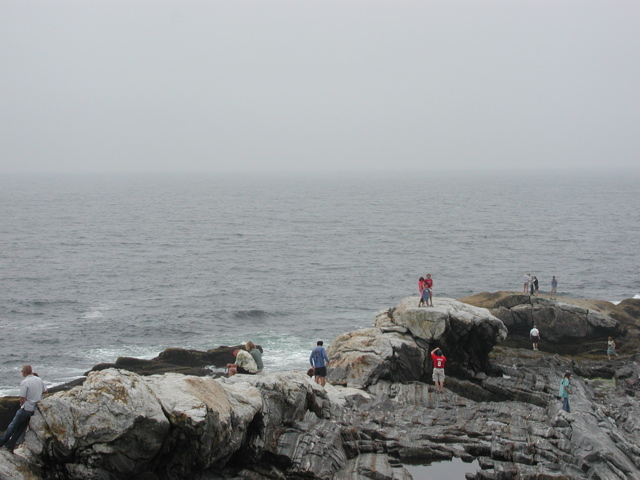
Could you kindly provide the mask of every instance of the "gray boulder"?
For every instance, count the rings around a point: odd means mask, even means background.
[[[511,335],[528,338],[530,329],[535,325],[541,331],[541,348],[549,351],[561,353],[574,353],[585,352],[595,348],[602,348],[604,341],[608,336],[617,337],[623,333],[620,322],[607,314],[575,304],[527,295],[512,295],[496,301],[491,312],[505,324]]]
[[[403,382],[427,379],[431,371],[430,351],[437,346],[442,348],[448,359],[448,371],[454,375],[473,378],[480,373],[485,374],[491,370],[488,355],[493,346],[507,338],[507,330],[501,321],[490,314],[487,309],[475,307],[447,298],[435,298],[433,308],[417,307],[418,297],[411,297],[402,300],[395,309],[378,313],[373,328],[363,329],[341,335],[333,340],[327,352],[332,364],[327,377],[331,383],[358,388],[363,388],[380,380]]]

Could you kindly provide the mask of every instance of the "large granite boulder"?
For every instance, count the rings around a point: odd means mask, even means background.
[[[248,425],[262,406],[260,392],[247,384],[222,384],[211,378],[168,374],[161,376],[142,377],[129,372],[110,369],[90,374],[83,386],[48,397],[41,402],[38,413],[33,416],[25,444],[29,456],[39,458],[66,479],[109,478],[128,478],[147,472],[162,470],[165,479],[186,479],[189,474],[225,462],[240,448]]]
[[[341,335],[333,340],[327,352],[332,364],[327,377],[331,383],[360,388],[373,384],[382,379],[395,382],[404,382],[428,379],[432,369],[430,351],[437,346],[443,350],[448,359],[447,371],[451,374],[469,378],[490,372],[492,367],[487,357],[493,346],[507,338],[507,330],[501,321],[490,314],[488,310],[471,306],[448,298],[435,298],[433,307],[417,307],[418,297],[411,297],[402,300],[396,308],[377,314],[374,328],[363,329]]]

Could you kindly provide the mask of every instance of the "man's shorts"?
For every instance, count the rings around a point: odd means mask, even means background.
[[[251,372],[247,370],[240,366],[238,366],[237,369],[237,373],[244,374],[254,375],[257,373],[255,372]]]
[[[540,338],[538,337],[540,336],[531,336],[531,342],[533,343],[537,343],[535,344],[539,343]]]
[[[317,377],[326,377],[327,371],[326,366],[324,367],[317,367],[316,366],[314,375]]]
[[[444,368],[434,368],[432,378],[434,382],[444,382],[445,378],[445,375]]]

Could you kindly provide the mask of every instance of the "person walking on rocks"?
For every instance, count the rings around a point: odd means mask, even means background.
[[[431,356],[433,364],[433,372],[432,377],[435,384],[436,389],[436,393],[443,393],[443,389],[445,377],[445,368],[446,358],[440,348],[436,348],[431,351]]]
[[[432,293],[433,287],[433,281],[431,277],[431,274],[427,274],[425,279],[424,282],[425,286],[425,290],[427,294],[427,301],[428,299],[427,305],[433,307],[433,302],[432,298],[433,292]]]
[[[614,355],[618,358],[618,355],[616,351],[616,344],[612,337],[608,337],[607,346],[607,355],[609,360],[610,360],[612,355]]]
[[[313,349],[310,356],[310,363],[314,370],[314,374],[316,383],[324,387],[326,385],[326,381],[327,367],[330,363],[325,350],[323,346],[323,341],[318,341],[316,348]]]
[[[557,295],[557,286],[558,284],[555,276],[553,276],[551,282],[551,286],[550,297],[553,298]]]
[[[235,346],[232,350],[232,354],[235,358],[235,363],[225,365],[229,369],[228,378],[237,374],[247,374],[254,375],[259,371],[255,361],[249,352],[240,349]]]
[[[532,326],[534,327],[530,330],[530,339],[533,345],[533,349],[534,351],[538,351],[538,344],[540,340],[540,333],[536,326]]]
[[[562,404],[562,409],[567,412],[570,412],[569,397],[570,392],[571,394],[570,385],[570,380],[571,374],[570,372],[566,372],[560,384],[559,395],[562,399],[563,403]]]
[[[47,388],[41,378],[33,373],[31,365],[23,365],[21,372],[24,378],[20,384],[19,401],[21,406],[15,415],[13,419],[0,439],[0,447],[3,446],[11,452],[22,436],[29,424],[31,418],[37,408],[37,404],[43,399],[43,394],[47,392]]]
[[[525,274],[523,278],[523,293],[526,294],[528,293],[529,289],[529,285],[531,281],[531,279],[530,274]]]

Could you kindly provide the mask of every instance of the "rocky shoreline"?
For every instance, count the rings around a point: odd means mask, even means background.
[[[467,480],[506,479],[640,479],[640,419],[638,349],[640,300],[628,300],[616,306],[607,302],[556,300],[497,291],[459,300],[435,298],[435,308],[417,308],[417,297],[404,299],[395,307],[377,314],[373,327],[342,335],[331,341],[329,385],[320,388],[302,372],[284,372],[214,379],[205,366],[230,363],[228,346],[204,352],[169,349],[153,360],[124,359],[96,366],[79,385],[65,387],[44,399],[22,446],[13,453],[0,451],[0,480],[48,480],[299,479],[408,480],[412,477],[402,464],[424,464],[456,457],[468,462],[476,459],[481,468],[466,475]],[[430,348],[441,346],[448,358],[445,394],[435,394],[430,381]],[[572,413],[565,413],[556,397],[563,372],[573,371]],[[617,337],[621,356],[609,362],[605,355],[606,336]],[[533,352],[527,340],[533,322],[542,331],[541,351]],[[4,398],[0,410],[0,422],[12,417],[11,399]]]

